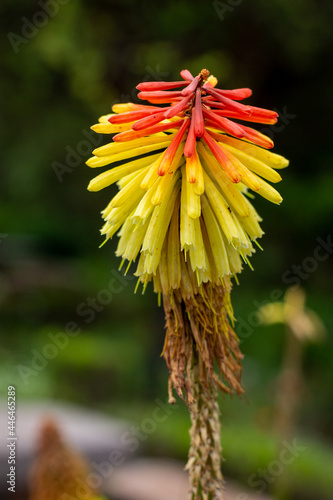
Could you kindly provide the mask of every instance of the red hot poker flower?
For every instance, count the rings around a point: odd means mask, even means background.
[[[96,192],[117,182],[119,190],[102,213],[105,221],[102,232],[108,239],[119,233],[119,241],[116,253],[125,262],[137,262],[136,275],[145,289],[149,281],[153,281],[155,291],[162,297],[166,316],[167,333],[163,353],[169,369],[169,384],[170,402],[174,402],[172,388],[189,404],[192,419],[191,444],[188,466],[190,473],[191,499],[206,498],[216,498],[221,489],[219,412],[216,400],[216,391],[241,394],[241,356],[237,337],[228,319],[233,317],[230,299],[231,281],[242,269],[242,260],[249,264],[249,258],[255,251],[254,243],[262,236],[261,219],[249,200],[249,189],[278,205],[282,197],[267,181],[275,183],[282,179],[277,171],[289,165],[286,159],[268,150],[274,145],[271,139],[241,122],[273,124],[277,121],[277,112],[240,103],[253,94],[249,88],[226,90],[216,88],[217,80],[204,69],[195,78],[187,69],[180,72],[183,82],[147,82],[138,84],[139,98],[148,101],[150,105],[126,103],[113,105],[111,115],[102,116],[93,128],[96,132],[114,134],[113,141],[94,150],[94,156],[86,163],[91,167],[112,166],[90,182],[89,189]]]

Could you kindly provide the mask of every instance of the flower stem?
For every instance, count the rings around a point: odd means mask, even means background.
[[[217,400],[217,391],[216,386],[212,381],[207,389],[200,384],[199,364],[194,360],[190,374],[193,391],[193,402],[189,405],[190,409],[192,425],[190,431],[191,444],[190,445],[189,456],[186,468],[189,472],[190,486],[189,500],[222,500],[223,496],[223,477],[221,472],[222,450],[220,440],[220,412]]]

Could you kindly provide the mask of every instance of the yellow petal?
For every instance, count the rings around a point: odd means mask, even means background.
[[[261,237],[264,233],[261,228],[257,220],[251,215],[249,217],[243,218],[242,217],[240,221],[243,227],[251,239],[254,240]]]
[[[241,180],[243,184],[244,184],[252,190],[257,192],[260,186],[257,180],[255,175],[251,173],[251,171],[240,161],[231,153],[228,150],[224,149],[224,152],[241,176]]]
[[[195,153],[190,157],[186,158],[186,171],[187,181],[194,184],[194,191],[198,196],[202,195],[204,191],[204,186],[203,173],[202,166],[199,157],[195,149]]]
[[[117,181],[117,185],[120,191],[122,189],[129,184],[132,180],[136,178],[137,174],[141,172],[143,170],[141,169],[132,173],[128,174]]]
[[[277,172],[272,168],[256,158],[240,150],[228,145],[224,144],[224,147],[227,149],[237,158],[249,169],[253,172],[257,174],[271,182],[275,183],[280,181],[281,177],[278,172]]]
[[[243,226],[238,218],[235,214],[231,214],[232,217],[238,232],[240,234],[241,238],[241,242],[242,242],[241,246],[246,248],[250,248],[251,246],[251,242],[243,227]],[[246,242],[246,244],[242,243],[245,242]]]
[[[193,183],[186,182],[186,188],[187,206],[189,217],[196,219],[200,217],[201,213],[201,209],[200,196],[195,193],[195,188]]]
[[[168,171],[164,176],[160,176],[157,184],[157,188],[155,194],[152,199],[152,204],[157,205],[161,203],[164,197],[166,191],[171,181],[173,173],[180,167],[182,162],[183,156],[183,148],[179,147],[176,153]]]
[[[195,241],[194,246],[189,249],[190,262],[193,272],[196,272],[197,269],[207,270],[209,266],[204,245],[200,224],[200,220],[195,218],[194,223],[194,227]]]
[[[116,255],[118,256],[122,256],[126,249],[128,242],[133,231],[136,226],[131,219],[132,218],[128,218],[124,223],[121,228],[118,234],[119,238],[119,241],[117,246]]]
[[[111,163],[113,157],[112,156],[108,157],[104,157],[100,158],[101,157],[92,156],[86,163],[86,165],[92,168],[101,167]]]
[[[276,169],[281,169],[287,167],[289,164],[289,160],[277,154],[270,151],[244,141],[238,139],[232,138],[226,135],[221,136],[221,140],[224,144],[228,144],[250,155],[268,165]]]
[[[280,204],[281,203],[283,199],[278,191],[262,179],[259,177],[257,177],[258,181],[260,185],[260,189],[256,192],[259,194],[263,197],[276,204]]]
[[[154,194],[152,197],[151,201],[154,206],[161,204],[163,200],[167,190],[172,181],[173,175],[172,173],[169,173],[164,176],[157,179],[156,185],[156,189]]]
[[[97,133],[108,134],[121,132],[126,131],[130,129],[133,122],[132,123],[120,124],[119,125],[108,123],[110,122],[104,122],[93,125],[90,128]]]
[[[155,207],[147,230],[142,248],[142,250],[145,254],[145,272],[155,274],[160,261],[160,257],[165,238],[170,222],[173,210],[180,188],[179,174],[174,176],[175,182],[171,184],[165,197],[161,204]]]
[[[112,111],[117,114],[127,112],[132,111],[135,107],[134,103],[129,102],[127,103],[118,103],[113,105],[112,107]]]
[[[147,252],[151,254],[157,249],[161,251],[163,241],[170,221],[173,211],[176,195],[179,190],[179,186],[177,182],[179,178],[179,173],[176,173],[173,177],[170,185],[169,186],[162,203],[154,208],[153,212],[145,237],[142,249],[143,252]]]
[[[132,200],[133,196],[139,193],[143,196],[144,194],[143,190],[139,187],[142,180],[146,174],[147,170],[150,167],[145,167],[138,173],[135,176],[127,185],[120,190],[116,196],[112,199],[111,204],[112,208],[119,207],[125,203]]]
[[[167,253],[167,246],[164,244],[162,248],[159,265],[158,267],[161,287],[164,293],[168,293],[170,289],[169,282],[168,270]]]
[[[160,136],[150,136],[137,139],[131,141],[123,142],[113,142],[100,147],[95,149],[92,153],[96,156],[108,156],[112,154],[116,154],[124,152],[130,151],[137,148],[143,148],[151,145],[156,146],[160,145],[160,148],[163,148],[167,145],[169,145],[173,137],[173,133],[172,135],[162,137]],[[158,150],[158,147],[153,148]]]
[[[149,153],[167,146],[169,144],[168,142],[161,145],[161,144],[150,145],[133,149],[129,149],[126,151],[108,156],[97,157],[95,156],[89,159],[86,163],[89,167],[94,168],[103,166],[119,161],[133,157],[139,156],[146,153]]]
[[[155,192],[155,186],[153,185],[144,195],[132,216],[132,220],[137,224],[142,223],[146,220],[153,210],[154,206],[152,203],[151,199]]]
[[[161,161],[162,161],[163,155],[161,152],[159,156],[151,166],[142,182],[140,187],[144,190],[148,190],[152,187],[159,177],[157,172]]]
[[[202,209],[203,217],[213,256],[217,272],[221,279],[223,276],[231,274],[228,256],[225,244],[223,239],[222,234],[221,228],[209,204],[205,195],[202,198]]]
[[[237,244],[246,245],[247,241],[242,241],[242,238],[240,234],[237,229],[231,214],[228,209],[228,205],[222,195],[215,186],[207,174],[204,171],[205,192],[210,203],[212,209],[227,239],[230,243]]]
[[[123,222],[118,222],[120,223],[114,224],[112,225],[108,223],[104,225],[101,231],[101,235],[105,235],[106,239],[111,239],[121,226]]]
[[[168,256],[168,265],[169,283],[171,288],[174,289],[180,288],[181,270],[180,250],[179,231],[179,202],[175,204],[174,211],[172,217],[168,234],[168,250],[167,248]]]
[[[230,269],[231,273],[234,275],[241,272],[242,268],[243,268],[242,264],[242,260],[238,251],[230,244],[229,245],[226,241],[226,246],[228,254]]]
[[[159,154],[155,154],[148,157],[138,159],[115,168],[109,170],[101,174],[90,181],[88,188],[88,190],[93,191],[98,191],[116,182],[123,177],[144,167],[153,163],[159,156]]]
[[[200,143],[198,150],[207,164],[207,172],[211,178],[215,180],[221,189],[224,195],[228,200],[233,209],[242,216],[245,217],[249,215],[249,210],[244,197],[237,187],[238,184],[233,183],[217,162],[213,155],[210,155]]]
[[[149,222],[149,217],[144,224],[134,224],[132,218],[127,219],[121,231],[121,236],[119,241],[117,250],[116,255],[121,256],[129,261],[134,261],[139,253],[142,245],[143,241]]]
[[[113,116],[113,113],[109,113],[111,114],[103,115],[97,120],[101,123],[109,123],[109,121],[108,121],[111,116]]]
[[[186,168],[182,167],[182,179],[181,202],[181,206],[180,229],[180,236],[181,250],[187,251],[190,247],[195,245],[195,236],[194,219],[189,216],[189,213],[187,199],[187,182],[185,173],[185,169]]]

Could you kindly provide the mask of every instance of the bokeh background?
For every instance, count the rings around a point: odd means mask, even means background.
[[[100,249],[100,213],[114,192],[114,187],[97,194],[85,190],[94,173],[84,164],[99,139],[88,128],[116,102],[137,101],[135,87],[141,80],[177,80],[181,69],[187,68],[195,73],[207,67],[225,88],[248,87],[254,89],[249,103],[279,111],[282,120],[267,133],[275,140],[275,151],[290,159],[290,167],[282,172],[283,180],[278,187],[285,201],[279,207],[257,197],[254,204],[264,219],[263,252],[258,251],[251,261],[256,272],[245,269],[231,294],[244,356],[244,384],[247,389],[247,400],[221,400],[223,419],[223,440],[226,474],[256,491],[248,478],[276,456],[273,426],[276,413],[277,380],[283,368],[287,337],[283,325],[264,326],[256,311],[264,303],[284,294],[289,285],[299,284],[306,290],[307,307],[317,312],[326,327],[325,337],[302,344],[302,380],[294,396],[299,402],[291,431],[308,449],[289,467],[288,488],[290,498],[330,498],[332,487],[333,370],[332,263],[333,154],[330,126],[333,108],[332,77],[333,30],[333,3],[322,0],[265,0],[213,2],[187,1],[69,0],[56,3],[58,10],[41,16],[43,2],[2,0],[0,23],[1,138],[0,279],[1,327],[0,363],[1,395],[5,397],[8,383],[16,386],[20,400],[62,400],[101,410],[112,416],[138,421],[151,413],[156,397],[166,399],[167,371],[161,355],[164,333],[163,312],[149,286],[145,295],[134,294],[135,280],[121,277],[115,255],[116,239]],[[146,442],[139,452],[185,459],[189,440],[187,430],[190,421],[183,404]],[[68,322],[75,322],[81,331],[40,370],[31,370],[34,356],[52,341],[50,336],[64,331]],[[273,491],[275,483],[267,485],[267,491]]]

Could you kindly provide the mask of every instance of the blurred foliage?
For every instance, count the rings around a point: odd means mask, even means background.
[[[276,143],[276,151],[291,159],[290,168],[282,172],[283,180],[279,188],[285,202],[279,207],[257,198],[255,204],[264,221],[263,253],[258,251],[252,261],[255,273],[246,268],[232,294],[245,360],[244,381],[250,406],[225,399],[222,404],[226,429],[224,440],[230,471],[244,476],[246,467],[239,466],[245,450],[239,429],[249,430],[244,439],[252,469],[261,465],[252,458],[266,453],[263,438],[256,442],[255,433],[264,428],[268,433],[276,377],[280,369],[284,346],[284,331],[278,326],[267,329],[260,325],[241,330],[262,303],[271,299],[274,289],[283,292],[292,281],[299,280],[308,294],[307,305],[321,316],[329,333],[324,342],[304,348],[305,391],[299,418],[299,430],[310,437],[333,442],[332,359],[333,331],[331,282],[332,254],[318,263],[314,272],[306,272],[306,259],[313,256],[320,236],[325,242],[332,231],[333,150],[329,131],[333,106],[331,57],[333,50],[332,20],[333,4],[327,0],[282,0],[241,2],[232,8],[228,2],[174,1],[163,2],[124,0],[72,0],[57,4],[58,13],[44,16],[43,26],[36,27],[36,15],[46,2],[2,0],[0,21],[1,145],[2,150],[0,228],[1,381],[17,384],[20,398],[37,396],[71,400],[118,413],[124,404],[126,416],[149,399],[166,394],[167,370],[159,357],[163,344],[163,315],[150,288],[144,296],[133,294],[135,279],[123,285],[95,314],[91,323],[78,307],[107,288],[119,264],[114,255],[116,240],[99,249],[100,213],[114,191],[113,187],[96,195],[85,190],[93,173],[84,164],[98,139],[88,128],[117,101],[137,100],[135,86],[141,80],[178,79],[179,71],[186,67],[195,73],[206,66],[226,88],[250,86],[253,90],[252,104],[278,110],[283,118],[269,133]],[[75,322],[81,331],[41,370],[24,381],[17,370],[18,364],[30,367],[35,351],[42,352],[52,335],[63,331],[67,322]],[[312,466],[298,463],[300,477],[310,481]],[[233,433],[230,423],[237,420],[238,430]],[[60,179],[56,164],[65,169]],[[230,7],[221,11],[222,4]]]
[[[325,445],[305,437],[297,436],[291,440],[282,440],[272,434],[249,425],[244,425],[244,421],[233,423],[225,417],[227,423],[222,426],[223,455],[227,458],[223,465],[223,470],[226,475],[239,478],[248,489],[258,493],[271,493],[277,490],[279,479],[282,475],[291,498],[301,498],[306,499],[317,498],[330,499],[333,485],[333,479],[330,472],[333,466],[333,456],[330,449]],[[188,431],[189,419],[185,412],[177,410],[166,422],[159,426],[157,434],[153,434],[150,452],[161,455],[176,454],[181,458],[185,458],[189,444]],[[150,413],[146,411],[146,415]]]

